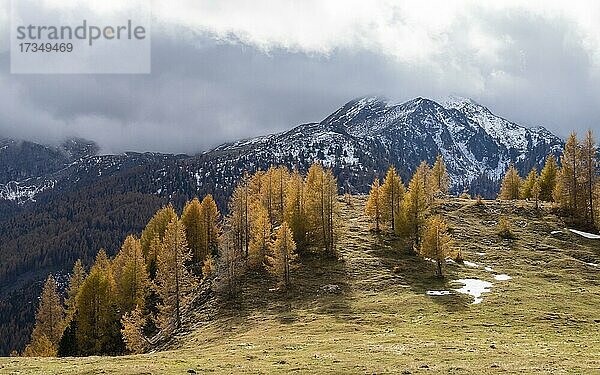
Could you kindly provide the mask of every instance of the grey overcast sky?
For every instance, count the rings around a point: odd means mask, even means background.
[[[319,121],[352,98],[376,93],[398,102],[421,96],[435,99],[452,94],[473,98],[496,113],[525,126],[543,125],[563,138],[573,129],[581,132],[590,127],[600,134],[600,1],[397,1],[313,0],[293,1],[181,0],[153,2],[152,49],[152,73],[148,75],[10,75],[8,0],[0,0],[0,135],[51,143],[68,136],[79,136],[97,141],[107,153],[127,150],[194,153],[223,142],[287,129],[301,123]],[[76,0],[45,0],[46,5],[59,7]],[[104,7],[119,1],[102,1]]]

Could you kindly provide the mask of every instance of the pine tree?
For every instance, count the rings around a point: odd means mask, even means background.
[[[598,153],[598,149],[591,129],[586,134],[586,136],[581,145],[582,167],[582,176],[583,204],[580,206],[585,208],[585,216],[588,226],[595,226],[596,222],[595,213],[595,190],[598,179],[597,177],[598,163],[597,157]]]
[[[399,176],[398,175],[394,166],[390,166],[385,177],[380,193],[383,202],[381,216],[383,220],[389,223],[392,231],[396,230],[397,217],[400,211],[405,192],[405,188]]]
[[[525,180],[522,185],[520,196],[523,199],[532,199],[533,197],[533,189],[538,180],[537,169],[534,167],[527,176]]]
[[[205,232],[205,234],[201,236],[202,240],[201,249],[201,257],[202,261],[206,260],[208,256],[217,254],[218,242],[220,228],[219,224],[220,218],[220,214],[215,201],[212,196],[213,195],[208,194],[203,199],[201,203],[201,210],[202,226]]]
[[[559,173],[558,182],[554,194],[555,201],[559,203],[563,209],[567,211],[573,217],[577,215],[580,207],[579,201],[581,196],[581,191],[579,185],[582,167],[581,149],[575,131],[569,137],[565,145],[564,151],[561,160],[562,167]]]
[[[65,302],[66,308],[66,321],[67,326],[71,321],[75,313],[76,308],[77,296],[82,284],[85,280],[87,274],[81,260],[79,259],[75,262],[72,273],[69,280],[69,285],[67,290],[67,294]]]
[[[131,353],[136,354],[145,352],[149,347],[149,342],[144,333],[143,329],[146,320],[142,312],[142,310],[139,306],[132,311],[125,313],[121,320],[122,327],[121,332],[126,345],[127,350]]]
[[[276,232],[276,238],[273,245],[273,256],[267,258],[269,272],[279,278],[282,286],[287,287],[290,285],[290,270],[294,261],[297,257],[295,250],[297,249],[293,239],[293,235],[286,222],[283,223]]]
[[[449,175],[448,175],[445,163],[441,155],[438,155],[434,164],[431,171],[433,183],[434,192],[440,192],[447,195],[450,182]]]
[[[284,215],[284,219],[288,224],[293,233],[294,239],[299,250],[306,244],[306,215],[305,210],[303,178],[297,170],[294,170],[289,178],[286,193],[286,198]]]
[[[251,234],[249,247],[250,257],[250,265],[254,268],[262,267],[266,256],[270,250],[271,224],[266,210],[259,201],[252,202],[250,234]]]
[[[196,285],[195,279],[186,268],[186,264],[191,260],[191,253],[188,247],[183,224],[180,220],[174,219],[167,225],[162,246],[158,255],[157,264],[156,288],[161,301],[159,308],[159,325],[162,330],[168,332],[181,327],[181,320],[183,308],[186,306],[190,299],[191,293]]]
[[[538,180],[539,182],[540,193],[539,198],[543,201],[549,202],[553,201],[553,193],[555,189],[557,184],[558,168],[556,160],[554,155],[550,154],[546,159],[544,167],[541,172]]]
[[[75,310],[75,313],[66,327],[64,331],[58,346],[57,355],[60,357],[75,356],[79,356],[79,351],[77,343],[77,317],[76,319],[77,313]]]
[[[499,199],[508,200],[516,200],[520,198],[520,194],[521,186],[522,182],[518,172],[513,163],[511,163],[506,173],[502,182],[501,189],[499,195]]]
[[[148,223],[142,233],[140,240],[144,256],[145,257],[148,271],[151,277],[154,278],[156,271],[156,261],[157,253],[151,250],[157,250],[156,248],[152,249],[150,244],[157,238],[160,242],[163,239],[167,225],[174,219],[178,217],[172,205],[170,204],[155,212],[155,214]]]
[[[30,343],[24,353],[28,356],[55,356],[57,351],[58,344],[62,335],[65,325],[65,313],[60,296],[57,291],[57,285],[51,274],[45,282],[42,292],[39,305],[36,313],[35,324],[32,334]]]
[[[116,304],[115,283],[110,262],[104,250],[100,250],[93,266],[81,287],[77,297],[77,310],[75,321],[77,327],[76,336],[78,350],[79,354],[84,355],[117,354],[121,353],[124,346],[120,332],[120,317]]]
[[[439,277],[443,277],[443,267],[446,257],[452,256],[451,239],[447,232],[448,232],[448,226],[439,214],[428,219],[425,228],[421,244],[419,251],[419,255],[423,257],[435,260],[437,264],[437,274]]]
[[[203,247],[205,241],[203,237],[206,236],[206,232],[202,216],[202,206],[198,198],[195,198],[185,204],[182,215],[181,220],[185,227],[186,237],[188,245],[192,254],[192,264],[201,264],[206,256],[204,246]]]
[[[397,233],[401,234],[404,233],[410,235],[418,248],[420,241],[421,232],[425,221],[427,211],[433,199],[431,184],[429,177],[429,168],[424,161],[416,171],[409,184],[408,192],[405,195],[403,202],[402,215],[397,217]]]
[[[375,231],[380,232],[380,225],[383,208],[382,206],[383,200],[381,196],[381,188],[377,177],[372,184],[368,199],[365,208],[365,214],[371,218],[374,222],[375,226]]]
[[[150,284],[142,252],[140,241],[131,235],[126,238],[122,247],[116,257],[113,263],[113,269],[115,280],[116,293],[117,301],[121,314],[134,310],[136,307],[143,308],[145,304],[145,300],[148,294]]]

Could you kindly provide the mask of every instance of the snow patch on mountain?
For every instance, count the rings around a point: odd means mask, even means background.
[[[514,123],[494,114],[487,108],[478,103],[472,99],[455,96],[451,96],[441,101],[443,106],[447,109],[455,109],[463,114],[474,123],[480,126],[491,136],[497,140],[509,150],[516,150],[523,153],[536,146],[549,138],[557,138],[543,127],[527,128]]]
[[[27,202],[35,202],[35,196],[45,190],[54,188],[56,181],[54,180],[48,180],[38,184],[34,184],[30,185],[25,182],[12,181],[6,184],[0,186],[0,199],[18,202],[18,204],[23,204]]]

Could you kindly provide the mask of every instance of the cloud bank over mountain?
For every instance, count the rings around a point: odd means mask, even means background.
[[[152,75],[9,75],[7,0],[0,0],[0,135],[49,142],[76,135],[97,141],[107,153],[129,150],[194,153],[226,141],[284,130],[301,123],[321,120],[341,103],[362,95],[378,94],[399,102],[418,96],[438,98],[453,94],[474,98],[497,113],[527,126],[542,125],[564,137],[572,130],[600,129],[600,26],[594,20],[600,19],[600,5],[592,1],[527,3],[512,0],[486,5],[472,1],[380,2],[373,4],[358,1],[320,2],[281,2],[201,1],[153,2],[152,49]],[[46,6],[73,6],[72,1],[47,0]]]

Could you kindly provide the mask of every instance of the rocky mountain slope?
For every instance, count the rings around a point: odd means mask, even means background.
[[[150,193],[167,196],[182,192],[174,190],[173,181],[180,181],[190,195],[198,190],[207,191],[228,188],[240,171],[266,168],[272,164],[284,164],[304,169],[316,160],[335,169],[344,191],[365,193],[374,176],[380,176],[390,164],[395,164],[404,177],[410,176],[422,160],[432,162],[439,153],[447,163],[454,191],[470,188],[471,192],[491,196],[496,192],[499,179],[513,160],[523,175],[533,167],[542,165],[545,157],[548,153],[561,154],[563,141],[542,127],[526,128],[495,115],[487,108],[469,99],[451,98],[440,103],[419,97],[401,104],[394,104],[377,97],[366,97],[350,101],[319,123],[303,124],[285,132],[229,143],[195,156],[128,153],[121,155],[96,155],[99,148],[92,142],[76,139],[69,140],[57,147],[7,140],[0,141],[0,163],[8,167],[0,172],[0,199],[21,203],[32,200],[41,192],[54,189],[62,191],[83,180],[96,179],[122,172],[126,169],[144,167],[151,164],[162,172],[153,179],[152,188],[145,189]],[[478,186],[477,181],[490,180],[489,187]],[[166,168],[175,163],[177,168]]]

